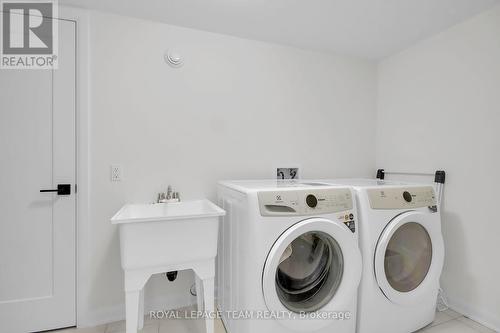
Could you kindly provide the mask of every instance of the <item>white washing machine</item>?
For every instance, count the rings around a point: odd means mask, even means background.
[[[218,188],[219,204],[227,213],[223,220],[219,242],[217,288],[217,304],[228,333],[283,333],[288,332],[355,333],[357,292],[362,268],[356,224],[357,215],[352,190],[347,187],[271,180],[267,181],[236,181],[220,182]]]
[[[363,259],[363,273],[359,291],[357,333],[406,333],[413,332],[431,323],[435,319],[436,304],[444,258],[444,248],[441,230],[441,221],[433,186],[401,183],[376,180],[364,180],[340,179],[325,182],[328,183],[353,186],[356,192],[359,216],[360,247]]]

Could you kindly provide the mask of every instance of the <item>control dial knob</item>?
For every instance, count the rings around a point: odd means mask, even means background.
[[[404,191],[403,193],[403,197],[406,202],[411,202],[412,200],[412,196],[408,191]]]
[[[306,203],[309,207],[314,208],[317,206],[318,201],[316,197],[314,195],[310,194],[306,196]]]

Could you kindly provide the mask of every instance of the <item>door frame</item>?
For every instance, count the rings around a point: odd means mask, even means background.
[[[88,316],[86,308],[87,301],[85,296],[89,288],[86,284],[90,263],[88,256],[89,250],[89,202],[89,164],[90,160],[89,155],[89,118],[89,104],[89,77],[89,14],[87,10],[64,6],[59,6],[57,18],[63,20],[74,21],[76,30],[76,71],[75,75],[76,95],[76,174],[75,194],[76,198],[76,256],[75,260],[76,268],[76,327],[94,325]]]

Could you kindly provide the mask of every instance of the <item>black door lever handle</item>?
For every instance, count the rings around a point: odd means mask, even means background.
[[[58,184],[57,187],[57,189],[43,189],[39,191],[42,192],[57,192],[58,195],[70,195],[71,193],[71,185],[69,184]]]

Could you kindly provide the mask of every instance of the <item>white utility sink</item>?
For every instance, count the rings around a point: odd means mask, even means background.
[[[188,201],[182,202],[153,204],[129,204],[124,206],[115,214],[111,220],[113,224],[137,222],[142,222],[172,220],[209,217],[220,216],[225,214],[224,210],[223,210],[208,200],[202,200]]]
[[[183,262],[208,258],[215,258],[217,249],[218,217],[224,215],[226,212],[208,200],[197,200],[173,203],[145,204],[130,204],[126,205],[112,217],[111,222],[119,225],[120,235],[121,259],[123,269],[132,269]]]
[[[121,257],[121,263],[125,273],[126,311],[127,322],[126,333],[136,333],[138,328],[143,328],[143,287],[152,274],[188,269],[192,269],[196,272],[198,305],[205,299],[205,311],[213,311],[213,282],[215,274],[215,258],[217,254],[217,244],[219,216],[224,216],[226,212],[208,200],[198,200],[172,203],[146,204],[129,204],[124,206],[112,217],[111,222],[119,226]],[[207,332],[213,332],[213,320],[207,318]]]

